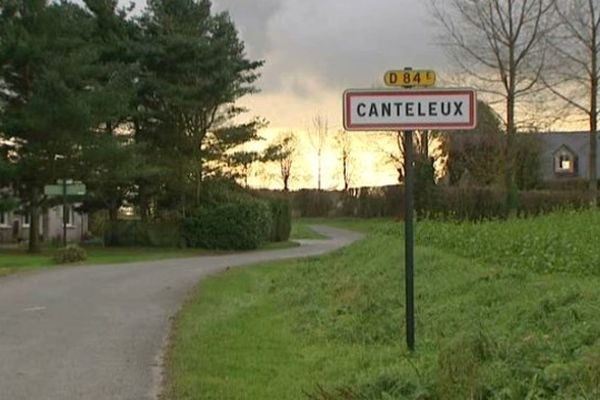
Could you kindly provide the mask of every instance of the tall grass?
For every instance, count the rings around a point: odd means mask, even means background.
[[[517,219],[506,221],[496,221],[477,223],[443,223],[432,221],[419,222],[417,226],[417,240],[419,244],[440,249],[465,257],[504,267],[540,272],[562,272],[600,275],[600,211],[565,211],[529,219]],[[387,231],[400,232],[397,226]]]
[[[174,399],[370,399],[375,400],[408,399],[435,400],[440,399],[599,399],[600,395],[600,279],[596,275],[598,267],[576,252],[596,256],[593,236],[599,216],[592,212],[561,213],[537,219],[455,225],[430,222],[419,223],[416,256],[417,352],[408,353],[404,341],[403,241],[401,224],[383,223],[365,240],[330,256],[230,272],[203,283],[179,316],[169,357],[169,395]]]

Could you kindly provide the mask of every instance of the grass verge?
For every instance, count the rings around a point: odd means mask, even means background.
[[[503,264],[502,252],[494,259],[483,250],[469,258],[456,249],[427,247],[432,241],[416,248],[417,352],[409,355],[404,346],[402,239],[397,225],[386,225],[368,236],[364,241],[325,257],[231,271],[204,281],[194,293],[176,320],[172,344],[167,357],[168,382],[165,393],[166,399],[382,399],[600,399],[600,322],[597,317],[600,308],[599,277],[591,275],[540,272],[536,269]],[[497,241],[500,248],[512,235],[486,236],[487,229],[498,229],[493,223],[472,225],[474,237]],[[536,232],[547,225],[544,219],[528,220],[529,229]],[[525,230],[520,221],[509,221],[505,229]],[[560,225],[547,224],[551,229],[561,229]],[[457,234],[454,241],[467,239]],[[579,241],[576,235],[569,240]]]
[[[224,253],[200,249],[172,248],[138,247],[116,247],[84,246],[88,256],[87,260],[77,265],[111,264],[162,260],[167,259],[191,257],[220,253]],[[40,254],[28,254],[24,248],[12,249],[0,249],[0,277],[20,271],[44,268],[50,268],[58,265],[52,259],[55,248],[45,247]],[[276,250],[295,247],[299,244],[290,241],[285,242],[267,243],[261,246],[260,250]]]
[[[310,223],[304,220],[293,220],[290,236],[291,240],[314,239],[326,239],[326,236],[322,235],[315,231],[310,227]]]

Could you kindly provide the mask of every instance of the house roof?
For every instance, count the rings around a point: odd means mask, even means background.
[[[576,151],[575,153],[568,145],[563,144],[555,150],[553,154],[555,155],[560,152],[566,152],[571,154],[572,155],[576,155]]]

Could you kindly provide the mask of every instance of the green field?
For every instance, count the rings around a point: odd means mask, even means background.
[[[595,239],[600,237],[600,217],[597,212],[561,213],[536,219],[470,224],[427,222],[417,224],[416,275],[417,347],[415,354],[407,353],[404,343],[402,225],[390,222],[353,222],[352,226],[373,229],[366,239],[332,255],[300,261],[271,264],[243,270],[233,270],[204,281],[193,294],[175,323],[170,351],[167,356],[167,399],[178,399],[472,399],[599,399],[600,395],[600,267]]]

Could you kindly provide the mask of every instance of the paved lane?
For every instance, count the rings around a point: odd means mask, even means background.
[[[156,398],[160,387],[161,365],[160,359],[169,328],[170,318],[176,314],[190,289],[206,276],[222,271],[228,267],[248,265],[268,261],[318,255],[340,248],[360,238],[360,234],[327,227],[314,227],[331,240],[306,240],[297,248],[273,251],[260,251],[234,255],[212,256],[117,265],[104,265],[63,268],[13,276],[0,280],[0,400],[139,400]]]

